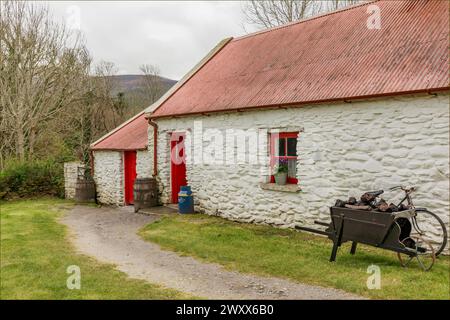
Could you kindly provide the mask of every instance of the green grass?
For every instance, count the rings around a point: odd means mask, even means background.
[[[331,250],[331,241],[325,238],[306,233],[263,226],[236,223],[219,218],[202,215],[179,215],[167,217],[160,221],[147,226],[140,231],[140,235],[145,239],[159,244],[162,248],[172,250],[184,255],[190,255],[206,261],[219,263],[228,269],[248,273],[281,277],[291,279],[299,282],[336,288],[374,299],[450,299],[450,261],[447,257],[439,258],[430,272],[423,272],[416,263],[405,269],[400,266],[395,253],[363,245],[359,245],[355,256],[349,255],[350,245],[345,243],[340,249],[335,263],[328,262]],[[367,268],[373,264],[381,267],[381,290],[369,290],[366,285],[368,277]]]
[[[144,281],[131,279],[111,265],[99,263],[85,255],[77,254],[67,238],[66,228],[57,222],[65,209],[69,208],[73,205],[67,201],[52,199],[28,200],[8,202],[0,202],[1,218],[1,250],[0,299],[177,299],[190,297],[173,290],[150,284]],[[76,265],[80,267],[81,273],[81,290],[67,290],[66,282],[68,275],[66,271],[69,265]]]

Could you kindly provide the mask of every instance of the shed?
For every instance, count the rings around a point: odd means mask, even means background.
[[[92,152],[93,176],[96,184],[97,192],[97,198],[100,203],[115,205],[128,205],[133,204],[133,185],[136,177],[147,178],[152,176],[151,165],[150,159],[151,155],[147,148],[148,142],[148,124],[143,111],[136,115],[93,143],[90,148]]]

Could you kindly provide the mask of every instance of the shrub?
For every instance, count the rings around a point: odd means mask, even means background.
[[[0,198],[8,199],[48,195],[62,197],[64,196],[64,173],[63,164],[52,160],[36,160],[28,162],[9,161],[4,170],[0,173]]]

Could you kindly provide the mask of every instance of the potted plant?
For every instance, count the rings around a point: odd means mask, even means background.
[[[280,160],[280,161],[274,168],[274,176],[276,184],[281,185],[285,185],[287,181],[288,169],[287,161]]]

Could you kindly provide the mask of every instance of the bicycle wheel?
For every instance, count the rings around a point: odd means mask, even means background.
[[[412,229],[411,233],[411,237],[416,236],[420,236],[426,241],[432,245],[435,252],[436,258],[444,250],[447,244],[448,238],[447,230],[443,221],[437,215],[426,209],[418,208],[415,210],[417,214],[416,216],[417,226],[419,230]]]

